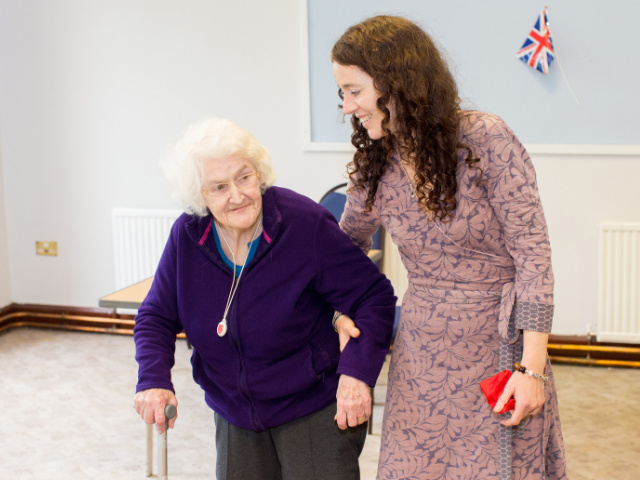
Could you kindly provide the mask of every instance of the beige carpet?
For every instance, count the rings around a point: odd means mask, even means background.
[[[132,408],[136,374],[133,339],[129,337],[40,330],[14,330],[0,336],[0,410],[3,414],[0,423],[0,480],[65,479],[108,479],[129,480],[145,478],[145,427]],[[571,480],[640,480],[640,370],[606,369],[555,365],[555,370]],[[203,393],[191,378],[188,350],[184,341],[178,341],[173,378],[180,404],[176,428],[168,433],[170,479],[181,480],[214,479],[215,461],[213,415],[204,402]],[[374,413],[374,435],[369,436],[360,462],[363,480],[373,480],[376,473],[382,405],[376,405]],[[386,376],[383,371],[376,393],[376,403],[381,404],[384,399]]]

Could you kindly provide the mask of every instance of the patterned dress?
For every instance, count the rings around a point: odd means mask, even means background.
[[[464,112],[459,138],[479,155],[482,181],[478,184],[480,171],[465,165],[466,152],[461,149],[457,175],[457,208],[452,221],[434,223],[412,197],[409,181],[397,161],[392,163],[379,184],[375,204],[370,214],[363,215],[366,193],[362,190],[350,192],[340,227],[366,252],[370,247],[371,234],[382,224],[397,245],[409,278],[409,288],[403,300],[401,318],[392,354],[383,424],[378,480],[397,479],[426,480],[501,479],[567,479],[564,450],[553,375],[547,359],[546,373],[550,378],[545,388],[545,403],[542,413],[525,419],[517,428],[499,425],[500,416],[493,413],[479,387],[479,382],[510,366],[522,356],[522,329],[550,332],[553,313],[553,283],[547,227],[539,197],[534,168],[524,147],[499,117],[478,112]]]

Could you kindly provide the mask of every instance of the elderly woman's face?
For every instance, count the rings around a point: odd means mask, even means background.
[[[260,188],[260,180],[257,172],[250,160],[233,155],[228,157],[205,160],[204,165],[203,197],[207,206],[219,224],[224,228],[241,231],[254,228],[262,212],[262,196]]]

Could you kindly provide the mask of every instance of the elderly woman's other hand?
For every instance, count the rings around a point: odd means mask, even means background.
[[[370,388],[365,382],[343,374],[340,378],[336,395],[337,401],[337,412],[334,418],[337,422],[339,428],[344,430],[348,427],[354,427],[367,421],[371,414],[372,401],[370,393]]]
[[[342,314],[336,321],[336,330],[338,331],[340,344],[340,351],[343,351],[350,338],[356,338],[360,335],[360,331],[355,325],[352,319],[346,315]]]
[[[159,434],[163,433],[165,429],[165,419],[164,410],[167,404],[172,404],[177,408],[178,403],[176,398],[172,391],[164,389],[148,389],[137,393],[134,398],[134,407],[137,412],[147,424],[151,424],[156,423],[156,429]],[[176,416],[169,420],[169,427],[173,428],[178,415],[176,412]]]

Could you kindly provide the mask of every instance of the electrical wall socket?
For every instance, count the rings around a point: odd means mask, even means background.
[[[57,242],[53,241],[36,241],[36,251],[37,255],[56,256],[58,255],[58,249]]]

